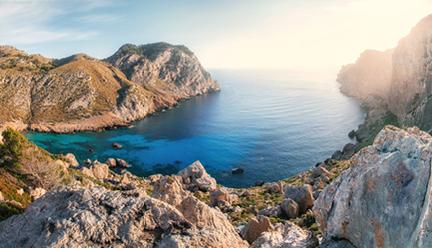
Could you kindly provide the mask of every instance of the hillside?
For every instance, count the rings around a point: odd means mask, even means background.
[[[147,49],[142,54],[152,59],[151,66],[139,69],[130,74],[124,74],[120,69],[130,68],[121,63],[115,63],[116,67],[105,61],[98,60],[83,54],[79,54],[62,59],[56,60],[45,58],[40,55],[29,55],[24,52],[8,46],[0,46],[0,119],[3,124],[7,123],[18,128],[28,128],[32,130],[59,132],[69,132],[85,130],[93,130],[120,125],[125,125],[132,121],[143,118],[147,115],[161,109],[173,106],[180,100],[207,93],[218,89],[217,85],[189,50],[184,47],[167,45],[162,47],[156,43],[143,46]],[[135,56],[124,50],[124,46],[120,50],[124,56]],[[166,62],[167,54],[171,54],[171,59]],[[158,52],[147,53],[155,48]],[[118,56],[118,52],[110,58]]]

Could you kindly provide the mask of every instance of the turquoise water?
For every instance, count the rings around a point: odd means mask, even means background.
[[[223,88],[221,92],[197,97],[181,103],[178,107],[134,123],[133,127],[101,132],[88,132],[61,135],[57,134],[28,133],[26,137],[52,153],[74,153],[80,161],[88,158],[103,161],[109,157],[123,158],[133,165],[131,172],[140,175],[147,175],[157,173],[169,174],[174,173],[196,160],[201,160],[209,173],[223,185],[237,187],[253,185],[257,180],[272,181],[288,177],[313,166],[328,157],[350,140],[346,134],[361,123],[364,116],[357,102],[340,94],[337,83],[332,80],[303,80],[288,74],[261,73],[225,70],[211,72]],[[241,167],[245,169],[245,173],[241,175],[231,175],[232,167]],[[116,151],[110,146],[114,142],[121,143],[125,148]]]

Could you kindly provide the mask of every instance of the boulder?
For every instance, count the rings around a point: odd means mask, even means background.
[[[21,188],[16,191],[18,195],[22,196],[24,194],[24,190]]]
[[[306,184],[302,186],[297,186],[287,185],[284,189],[285,198],[289,198],[293,200],[298,204],[299,210],[299,214],[303,214],[304,213],[309,209],[313,207],[314,201],[313,190],[311,185],[307,184]]]
[[[264,232],[267,232],[272,230],[273,229],[273,225],[271,223],[269,218],[265,216],[259,215],[255,218],[252,218],[248,223],[241,231],[241,236],[251,244]]]
[[[316,178],[322,176],[330,177],[331,175],[331,173],[324,167],[326,166],[321,165],[317,167],[314,167],[311,171],[311,173],[312,177]]]
[[[314,235],[309,231],[304,230],[291,222],[287,222],[285,225],[278,223],[273,230],[263,233],[252,243],[251,248],[314,248],[318,246],[318,241]]]
[[[130,184],[129,173],[124,173],[126,174],[123,174],[121,178],[120,183],[124,185]]]
[[[234,168],[231,170],[232,174],[243,174],[244,173],[244,169],[239,167],[235,167],[237,168]]]
[[[221,188],[215,191],[210,194],[210,205],[213,206],[229,206],[238,200],[238,196],[234,194],[232,194],[225,188]]]
[[[206,171],[203,166],[199,161],[195,161],[195,162],[179,172],[178,174],[182,179],[183,182],[188,190],[195,191],[200,190],[205,192],[209,191],[213,191],[217,189],[217,185],[216,180],[209,175]]]
[[[283,188],[284,186],[282,182],[274,182],[272,183],[268,183],[264,184],[264,186],[267,192],[272,193],[283,193]]]
[[[421,131],[417,128],[410,128],[404,130],[391,126],[386,126],[376,137],[372,145],[365,148],[351,158],[351,167],[345,171],[341,175],[322,191],[315,203],[313,210],[316,218],[325,240],[346,240],[357,248],[376,247],[392,247],[396,248],[409,247],[432,247],[432,237],[431,233],[432,221],[432,201],[430,197],[432,184],[431,178],[432,138],[428,133]]]
[[[42,188],[38,187],[34,189],[31,189],[30,192],[30,196],[35,200],[39,198],[45,194],[46,192],[46,190]]]
[[[346,160],[347,159],[351,158],[355,151],[356,146],[354,145],[356,144],[349,143],[347,144],[343,147],[343,151],[342,152],[343,154],[341,158],[342,159]]]
[[[110,191],[101,187],[95,187],[91,189],[83,189],[61,188],[46,194],[28,207],[23,214],[13,216],[0,223],[0,238],[2,247],[20,247],[24,248],[37,247],[69,247],[73,248],[84,247],[195,247],[235,247],[246,248],[247,244],[239,236],[223,214],[213,209],[193,198],[186,199],[180,209],[191,210],[190,213],[185,214],[180,210],[162,201],[150,197],[141,191]]]
[[[115,168],[117,166],[117,162],[116,159],[112,158],[108,158],[105,163],[106,164],[111,168]]]
[[[257,187],[262,186],[265,184],[265,181],[261,180],[257,180],[254,184],[254,186],[259,186]]]
[[[82,167],[84,168],[81,168],[81,173],[86,176],[88,177],[95,178],[91,169],[86,167]]]
[[[336,151],[332,154],[331,159],[335,160],[339,160],[341,159],[343,154],[342,151],[338,150]]]
[[[113,144],[112,142],[112,147],[115,149],[121,149],[123,147],[120,143],[114,142]]]
[[[269,217],[274,216],[279,216],[281,213],[281,209],[279,205],[277,206],[267,206],[266,208],[259,210],[258,215],[261,215]]]
[[[299,216],[299,207],[297,203],[293,200],[291,198],[288,198],[284,199],[280,206],[281,209],[283,214],[290,219],[295,218]]]
[[[122,159],[118,159],[117,157],[116,161],[116,165],[122,168],[129,168],[132,166],[126,162],[126,161]]]
[[[74,154],[70,153],[66,153],[68,154],[64,155],[64,158],[70,166],[74,167],[78,167],[79,165],[79,164]]]
[[[109,169],[108,165],[100,163],[96,163],[92,165],[91,168],[93,174],[96,179],[103,180],[109,177]]]

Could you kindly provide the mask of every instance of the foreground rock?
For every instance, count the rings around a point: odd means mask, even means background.
[[[432,209],[430,196],[431,182],[432,136],[415,128],[410,128],[405,131],[392,126],[387,126],[378,134],[372,146],[366,147],[352,158],[352,166],[321,193],[315,203],[314,210],[317,220],[326,240],[346,240],[357,248],[376,247],[432,247],[431,227],[432,223]]]
[[[318,246],[318,241],[314,235],[310,232],[302,229],[292,223],[288,222],[284,225],[279,223],[272,231],[265,232],[257,239],[253,243],[251,247],[254,248],[313,248]]]
[[[14,216],[0,223],[0,238],[2,247],[125,247],[247,247],[235,232],[233,227],[224,230],[225,225],[220,225],[216,222],[208,222],[204,223],[184,215],[181,211],[165,202],[152,198],[139,191],[109,191],[103,188],[79,189],[63,188],[47,194],[35,202],[21,215]],[[233,240],[228,234],[238,238]],[[204,215],[194,217],[208,217]],[[202,207],[203,213],[207,211]],[[194,209],[190,209],[192,214]]]
[[[247,225],[242,229],[241,233],[242,237],[246,240],[251,244],[264,232],[267,232],[273,230],[273,226],[271,223],[269,218],[261,215],[260,215],[255,218],[251,219]]]

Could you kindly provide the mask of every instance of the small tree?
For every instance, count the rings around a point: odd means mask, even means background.
[[[10,128],[5,129],[2,134],[3,138],[3,144],[1,144],[0,149],[0,155],[2,160],[2,165],[4,166],[11,167],[15,167],[19,165],[19,160],[22,154],[22,147],[24,142],[24,138],[23,137],[20,133]]]

